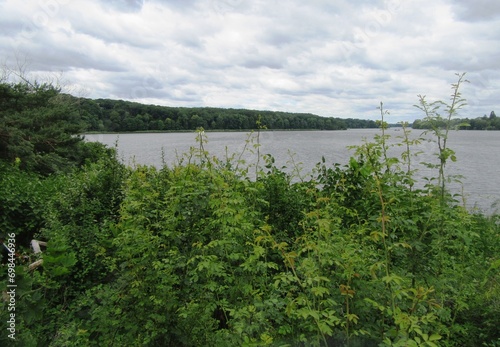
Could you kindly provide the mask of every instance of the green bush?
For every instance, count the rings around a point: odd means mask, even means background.
[[[318,164],[308,180],[295,177],[274,166],[271,156],[260,157],[258,134],[249,140],[259,158],[254,166],[246,166],[238,155],[218,160],[204,150],[205,137],[200,129],[197,144],[177,165],[160,169],[144,166],[124,168],[109,151],[99,147],[86,147],[89,161],[79,170],[44,179],[4,163],[2,169],[3,226],[29,238],[39,229],[39,237],[49,242],[43,254],[43,266],[31,272],[19,263],[19,346],[435,346],[498,346],[500,318],[500,218],[467,212],[447,191],[446,161],[455,159],[443,144],[449,133],[437,128],[437,164],[428,163],[437,170],[438,184],[416,184],[412,162],[414,144],[405,125],[400,145],[405,149],[400,157],[390,157],[381,103],[381,134],[355,148],[357,152],[346,166]],[[448,107],[448,123],[461,102]],[[2,335],[1,344],[12,342]],[[10,218],[25,216],[15,223]],[[4,308],[0,318],[8,319]]]

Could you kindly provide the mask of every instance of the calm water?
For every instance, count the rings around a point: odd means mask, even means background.
[[[446,169],[448,174],[458,174],[464,176],[462,184],[452,184],[452,189],[456,192],[463,191],[468,207],[477,207],[490,213],[500,209],[495,203],[500,201],[500,132],[488,131],[452,131],[449,136],[448,147],[455,150],[458,162],[448,164]],[[260,154],[273,154],[278,167],[286,166],[288,171],[297,166],[303,167],[302,174],[306,177],[324,155],[327,163],[337,163],[346,164],[354,151],[346,149],[348,146],[361,144],[364,139],[370,139],[381,130],[369,129],[353,129],[345,131],[283,131],[261,132],[260,137]],[[175,163],[192,147],[197,147],[194,133],[139,133],[137,134],[95,134],[85,136],[88,141],[98,141],[113,147],[117,143],[118,153],[124,162],[131,165],[138,164],[152,165],[161,167],[164,161],[168,166]],[[242,132],[211,132],[206,134],[208,141],[204,146],[210,154],[222,158],[235,153],[237,157],[243,152],[242,158],[250,163],[255,163],[256,155],[249,152],[253,147],[250,143],[245,152],[245,147],[249,134]],[[414,149],[422,152],[418,157],[412,159],[416,165],[420,162],[430,162],[437,163],[437,159],[433,154],[437,149],[436,144],[424,141]],[[419,177],[437,177],[437,172],[419,165]],[[391,135],[390,143],[398,143],[403,132],[390,128],[387,133]],[[398,155],[403,150],[399,147],[391,150],[393,155]],[[421,131],[413,130],[412,136],[419,136]]]

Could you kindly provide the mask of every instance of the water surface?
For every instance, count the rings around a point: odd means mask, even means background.
[[[495,204],[500,198],[500,131],[451,131],[449,137],[447,146],[455,151],[458,159],[456,163],[450,162],[445,169],[448,174],[463,175],[462,184],[454,183],[451,186],[455,192],[463,192],[468,206],[477,207],[490,213],[498,209]],[[301,166],[303,176],[307,175],[323,157],[330,164],[335,163],[346,164],[354,152],[346,147],[360,144],[365,140],[370,140],[381,131],[377,129],[352,129],[345,131],[266,131],[259,134],[260,154],[272,154],[278,167],[286,166],[288,171]],[[163,164],[173,165],[192,147],[198,148],[195,133],[130,133],[126,134],[98,134],[86,135],[86,140],[99,142],[112,146],[117,145],[119,155],[125,163],[132,165],[136,164],[153,165],[160,168]],[[203,147],[212,155],[223,158],[234,153],[237,157],[241,156],[249,163],[255,163],[257,157],[255,152],[256,134],[253,134],[253,142],[249,141],[250,133],[240,132],[210,132],[205,134],[208,140]],[[437,146],[434,142],[423,141],[411,150],[422,154],[412,159],[416,166],[421,162],[430,162],[437,163]],[[389,144],[400,143],[403,131],[390,128],[387,132],[390,136]],[[418,175],[422,177],[436,177],[438,172],[420,165]],[[390,150],[390,155],[399,156],[403,147],[395,147]],[[421,131],[413,129],[411,137],[420,137]]]

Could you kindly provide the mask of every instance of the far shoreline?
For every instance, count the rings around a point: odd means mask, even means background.
[[[252,132],[265,132],[282,131],[291,132],[293,131],[308,132],[318,131],[333,132],[351,130],[355,129],[358,130],[374,130],[380,128],[349,128],[345,129],[218,129],[202,130],[207,133],[222,132],[241,132],[245,133]],[[79,134],[80,135],[112,134],[137,134],[160,133],[194,133],[198,130],[150,130],[128,131],[116,131],[112,132],[108,131],[90,131]]]

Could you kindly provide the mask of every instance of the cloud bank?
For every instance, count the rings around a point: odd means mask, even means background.
[[[416,94],[425,94],[431,99],[447,99],[456,72],[467,72],[468,83],[462,91],[470,104],[460,115],[466,117],[478,117],[499,109],[500,81],[500,4],[494,0],[469,1],[465,0],[373,1],[361,0],[356,2],[319,0],[304,1],[250,0],[135,0],[90,1],[76,0],[0,0],[0,60],[11,66],[21,57],[28,57],[34,76],[62,72],[68,87],[87,97],[122,99],[161,105],[229,107],[316,113],[325,116],[377,119],[377,105],[382,101],[390,112],[389,121],[413,120],[423,116],[412,105],[417,102]]]

